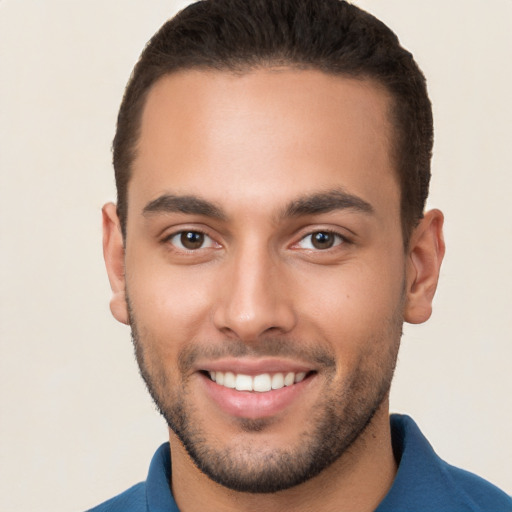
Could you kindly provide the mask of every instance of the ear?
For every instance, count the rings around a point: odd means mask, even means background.
[[[125,280],[124,249],[123,240],[120,223],[118,218],[116,205],[112,203],[108,203],[102,208],[103,230],[103,254],[111,287],[113,294],[110,303],[110,308],[113,315],[118,321],[125,324],[129,324],[129,318],[125,292]]]
[[[445,253],[445,245],[443,237],[443,224],[444,218],[442,212],[438,210],[431,210],[425,214],[417,227],[413,230],[409,244],[406,273],[406,281],[407,285],[406,302],[404,314],[404,321],[415,324],[425,322],[431,316],[433,299],[437,286],[441,264]]]

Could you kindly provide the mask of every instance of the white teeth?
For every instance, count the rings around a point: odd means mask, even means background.
[[[232,372],[213,371],[209,373],[211,379],[218,384],[228,388],[235,389],[239,391],[244,391],[267,392],[271,390],[275,390],[301,382],[306,377],[306,372],[300,372],[296,373],[292,372],[285,373],[276,373],[272,375],[266,373],[253,376],[242,374],[235,374]]]
[[[252,391],[253,389],[253,380],[251,376],[240,374],[239,373],[236,377],[236,384],[235,386],[238,391]]]
[[[260,374],[262,375],[258,375],[253,378],[253,387],[254,391],[260,392],[264,392],[269,391],[272,389],[271,380],[271,378],[269,374]]]
[[[300,372],[295,375],[294,383],[298,383],[305,379],[306,373],[304,372]]]
[[[236,379],[235,375],[231,372],[226,372],[224,375],[224,382],[223,384],[225,387],[232,388],[232,389],[236,387]]]
[[[279,389],[283,387],[284,387],[284,377],[282,373],[276,373],[278,374],[274,374],[271,381],[271,385],[272,389]]]
[[[295,374],[291,372],[289,374],[288,372],[284,378],[284,384],[285,386],[289,386],[293,384],[295,379]]]

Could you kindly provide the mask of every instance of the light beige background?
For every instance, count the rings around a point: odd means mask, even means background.
[[[0,0],[0,337],[0,510],[24,512],[81,511],[144,479],[153,450],[167,437],[164,422],[156,413],[137,374],[127,328],[116,324],[108,311],[109,289],[101,257],[100,206],[115,195],[110,159],[110,145],[123,88],[139,52],[152,33],[185,2],[157,0]],[[392,410],[408,412],[417,420],[441,456],[455,464],[475,471],[512,493],[512,375],[512,215],[511,211],[512,181],[512,71],[512,0],[361,0],[357,3],[378,15],[393,28],[416,57],[428,77],[435,110],[436,138],[431,204],[445,211],[448,250],[432,320],[424,326],[407,327],[392,396]]]

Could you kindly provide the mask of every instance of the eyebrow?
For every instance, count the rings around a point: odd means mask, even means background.
[[[290,202],[279,216],[284,218],[291,217],[296,217],[326,213],[337,210],[352,210],[370,215],[376,213],[372,205],[358,196],[348,193],[341,189],[335,189],[324,192],[315,193],[297,199]]]
[[[291,201],[281,212],[278,218],[291,218],[326,213],[337,210],[352,210],[368,214],[374,214],[374,209],[371,204],[359,197],[340,189],[336,189],[303,196]],[[143,216],[161,213],[173,213],[194,214],[225,221],[228,217],[221,208],[212,202],[193,195],[182,195],[164,194],[147,203],[143,210]]]
[[[144,208],[142,212],[144,216],[160,213],[175,213],[194,214],[213,218],[226,221],[227,217],[220,207],[211,202],[192,195],[183,195],[183,196],[168,194],[163,194],[154,200],[150,201]]]

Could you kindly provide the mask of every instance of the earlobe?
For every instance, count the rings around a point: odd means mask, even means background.
[[[103,254],[112,291],[112,297],[110,303],[110,308],[113,315],[118,321],[125,324],[129,324],[129,319],[128,310],[125,292],[125,281],[124,250],[123,239],[119,220],[116,205],[112,203],[106,203],[102,209],[103,231]]]
[[[441,264],[445,253],[445,245],[443,237],[443,224],[444,218],[442,212],[438,210],[432,210],[427,212],[417,227],[413,230],[409,246],[407,266],[407,279],[406,302],[404,314],[404,321],[415,324],[425,322],[431,316],[433,299],[437,286]]]

